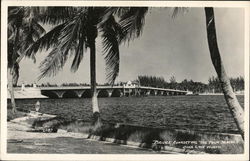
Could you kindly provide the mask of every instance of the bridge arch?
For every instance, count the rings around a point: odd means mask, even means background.
[[[99,97],[108,97],[112,94],[109,94],[109,91],[105,89],[103,89],[99,91],[98,96]]]
[[[155,96],[157,95],[157,91],[152,89],[151,91],[150,89],[150,95]]]
[[[176,92],[172,91],[170,93],[171,97],[172,96],[176,95]]]
[[[169,92],[168,91],[164,91],[163,94],[164,96],[168,96],[169,94]]]
[[[164,95],[164,91],[159,91],[158,90],[157,95],[162,96]]]
[[[59,98],[57,94],[53,91],[41,91],[41,94],[48,97],[49,98],[53,98],[51,99],[55,98]]]
[[[187,93],[186,91],[169,89],[161,88],[150,87],[146,87],[142,86],[134,88],[125,88],[121,86],[116,87],[108,86],[102,87],[104,86],[97,88],[97,92],[99,97],[119,97],[124,96],[149,95],[155,96],[160,95],[172,95],[170,96],[177,95],[186,95]],[[91,92],[90,87],[71,87],[73,88],[67,87],[43,87],[45,88],[41,88],[41,93],[46,96],[50,98],[74,98],[72,97],[79,98],[81,97],[86,98],[91,98]]]
[[[76,92],[72,90],[70,90],[66,91],[63,95],[63,98],[77,98],[78,96]]]
[[[91,98],[91,92],[89,88],[88,90],[86,90],[83,92],[81,97],[84,98]]]
[[[111,97],[119,97],[123,96],[123,92],[119,89],[114,89],[111,95]]]

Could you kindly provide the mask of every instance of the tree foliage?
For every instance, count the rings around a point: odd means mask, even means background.
[[[217,93],[221,93],[222,91],[220,82],[218,77],[215,77],[213,76],[209,78],[208,81],[209,90],[212,92]],[[234,91],[234,92],[239,91],[243,91],[244,89],[244,78],[241,76],[234,78],[230,78],[230,82],[232,87]]]
[[[142,11],[132,7],[125,7],[121,8],[117,7],[41,7],[38,16],[41,23],[47,24],[51,24],[55,27],[35,42],[27,51],[27,56],[31,57],[35,55],[38,51],[52,49],[47,58],[40,64],[41,74],[39,78],[50,76],[55,76],[64,66],[69,57],[72,56],[73,58],[71,69],[73,72],[77,71],[87,49],[90,48],[91,43],[98,35],[102,40],[104,57],[106,62],[106,72],[107,79],[110,84],[113,84],[119,72],[120,55],[119,48],[120,43],[127,41],[140,35],[142,25],[144,22],[144,17],[140,18],[139,17],[147,12],[146,8]]]
[[[213,76],[208,78],[208,83],[196,82],[191,79],[191,80],[184,79],[184,80],[180,82],[176,82],[175,78],[173,75],[170,79],[168,83],[163,77],[151,76],[145,75],[141,75],[139,76],[138,77],[138,82],[139,80],[141,86],[148,86],[162,88],[177,89],[182,90],[186,90],[191,91],[195,93],[222,93],[222,91],[219,79],[218,78]],[[231,78],[230,79],[231,83],[233,87],[234,91],[243,91],[244,89],[244,78],[240,76],[241,77]]]
[[[8,10],[8,68],[13,68],[12,70],[12,74],[14,78],[13,84],[16,85],[19,77],[19,63],[21,60],[25,55],[25,50],[43,35],[45,32],[44,28],[38,23],[38,20],[34,13],[38,12],[36,7],[30,8],[32,7],[9,7]],[[32,58],[35,63],[36,58],[32,56]]]

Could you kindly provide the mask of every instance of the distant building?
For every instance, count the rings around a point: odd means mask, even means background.
[[[139,84],[139,83],[135,81],[129,81],[124,84],[122,85],[126,88],[127,87],[132,88],[130,87],[134,88],[140,85]]]
[[[187,91],[187,95],[192,95],[195,94],[191,91]]]

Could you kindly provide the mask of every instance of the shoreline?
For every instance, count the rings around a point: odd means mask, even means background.
[[[26,99],[56,99],[54,98],[50,98],[41,94],[33,96],[35,95],[31,94],[25,95],[15,94],[15,99],[19,100]],[[197,94],[189,94],[181,96],[181,97],[186,96],[220,96],[225,94],[222,93],[201,93]],[[244,94],[234,94],[237,96],[244,96]],[[8,93],[7,99],[10,100],[10,97]],[[169,96],[157,96],[160,97],[171,97]],[[68,99],[66,98],[55,98],[58,99]],[[103,98],[111,98],[109,97],[100,97]],[[78,100],[78,97],[74,97],[72,98],[77,98]],[[117,98],[115,97],[110,97],[113,98]],[[151,96],[154,97],[156,96]]]
[[[94,140],[95,139],[88,139],[88,135],[80,133],[69,132],[63,131],[65,130],[60,130],[56,133],[51,133],[29,132],[25,132],[28,128],[24,125],[8,122],[7,127],[8,125],[8,136],[7,151],[8,153],[37,154],[97,154],[125,154],[123,153],[132,154],[161,154],[167,152],[159,152],[148,149],[122,145],[120,146],[114,143]],[[168,154],[172,154],[169,151]]]
[[[222,93],[199,93],[201,94],[197,94],[200,95],[208,96],[213,95],[225,95]],[[235,92],[235,95],[241,95],[242,96],[243,95],[244,97],[244,94],[236,94]]]
[[[74,139],[80,138],[83,139],[90,139],[98,141],[102,143],[105,142],[128,146],[133,146],[139,148],[144,148],[159,151],[165,153],[181,153],[186,154],[209,153],[218,153],[227,154],[228,152],[222,149],[207,149],[185,148],[190,146],[179,144],[172,144],[175,142],[182,142],[191,141],[199,143],[198,146],[203,145],[204,144],[199,142],[219,142],[231,141],[234,143],[231,145],[219,145],[233,153],[238,153],[243,149],[235,149],[234,146],[241,146],[242,142],[240,135],[235,134],[207,133],[203,133],[189,131],[164,129],[118,124],[105,124],[96,131],[90,131],[93,127],[87,123],[73,122],[65,124],[58,119],[56,115],[50,115],[44,114],[40,115],[36,113],[32,112],[25,115],[27,116],[17,118],[12,120],[7,123],[8,129],[8,140],[10,143],[15,141],[26,140],[43,138],[58,140],[57,138],[64,137],[70,137]],[[52,134],[50,130],[42,130],[42,129],[48,129],[48,125],[51,130],[58,123],[62,125],[58,126],[56,132],[52,132]],[[39,124],[40,121],[43,124]],[[38,124],[33,124],[38,122]]]

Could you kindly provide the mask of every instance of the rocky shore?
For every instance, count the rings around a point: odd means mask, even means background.
[[[34,127],[34,123],[37,120],[43,121],[48,120],[52,120],[57,116],[31,112],[26,116],[19,118],[17,118],[7,122],[7,128],[8,132],[7,139],[7,153],[24,153],[37,154],[41,153],[48,154],[85,154],[122,154],[126,153],[131,154],[152,154],[167,153],[165,152],[159,152],[148,149],[141,148],[130,146],[125,145],[121,146],[119,144],[108,142],[98,141],[95,139],[88,138],[88,134],[84,133],[69,132],[65,130],[59,129],[55,132],[51,131],[43,131],[41,127]]]

